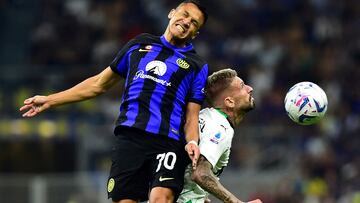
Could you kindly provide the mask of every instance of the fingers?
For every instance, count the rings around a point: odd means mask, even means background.
[[[33,113],[35,113],[37,109],[36,109],[37,107],[32,103],[33,101],[32,97],[31,99],[28,99],[24,101],[24,103],[25,105],[20,108],[19,111],[27,111],[23,114],[21,115],[24,117],[29,117],[33,115],[35,114]]]
[[[28,105],[24,106],[20,109],[23,110],[29,110],[23,114],[22,117],[32,117],[39,113],[40,112],[40,108],[42,107],[31,105]]]
[[[32,107],[31,109],[23,114],[22,117],[30,117],[34,115],[35,111]]]
[[[192,166],[193,170],[195,170],[197,166],[197,164],[200,154],[199,148],[196,146],[194,149],[193,153]]]
[[[30,97],[32,98],[29,98],[25,100],[24,101],[24,105],[18,110],[21,111],[27,110],[32,108],[34,104],[33,105],[34,101],[34,97]]]
[[[33,103],[35,97],[33,97],[26,99],[24,102],[24,104],[29,104]]]
[[[188,153],[189,156],[192,162],[192,166],[193,170],[195,170],[197,166],[197,162],[200,155],[200,150],[199,150],[198,146],[192,143],[188,143],[185,148]]]
[[[196,170],[197,164],[197,159],[193,158],[192,161],[192,169],[195,170]]]
[[[26,112],[22,114],[22,117],[32,117],[36,115],[42,111],[48,108],[47,104],[46,106],[46,101],[44,97],[45,96],[35,96],[24,100],[24,105],[18,110],[21,111],[26,111]]]
[[[263,202],[259,199],[254,200],[247,203],[261,203]]]
[[[32,105],[26,105],[22,106],[19,110],[19,111],[23,111],[31,108]]]

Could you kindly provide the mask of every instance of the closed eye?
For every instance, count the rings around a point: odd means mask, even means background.
[[[193,19],[191,19],[191,23],[197,28],[199,28],[199,22],[197,20]],[[184,17],[186,18],[190,17],[190,14],[186,11],[184,11],[183,14]]]
[[[193,20],[191,21],[193,25],[197,28],[199,28],[199,23],[195,20]]]
[[[245,85],[243,81],[242,83],[241,81],[240,88],[243,89]]]

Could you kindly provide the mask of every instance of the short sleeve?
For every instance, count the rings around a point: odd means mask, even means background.
[[[203,120],[202,121],[203,123],[202,132],[200,132],[200,145],[199,143],[200,152],[212,165],[214,167],[227,147],[227,143],[225,137],[226,135],[224,130],[220,128],[219,130],[216,126],[219,126],[209,121]]]
[[[192,84],[191,95],[191,96],[189,99],[189,101],[200,104],[204,103],[203,102],[205,97],[204,90],[206,83],[206,82],[208,75],[208,66],[206,63],[197,74]]]
[[[136,47],[133,46],[136,46],[135,41],[136,40],[131,40],[124,46],[123,46],[117,54],[113,61],[110,64],[111,69],[116,73],[125,78],[127,74],[128,70],[128,65],[127,67],[129,55],[132,49]]]

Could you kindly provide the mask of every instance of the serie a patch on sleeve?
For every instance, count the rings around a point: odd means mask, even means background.
[[[219,132],[213,136],[210,140],[212,142],[216,144],[220,144],[219,143],[222,139],[221,133]]]

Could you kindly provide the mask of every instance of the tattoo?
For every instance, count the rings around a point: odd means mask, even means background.
[[[219,181],[212,171],[212,166],[210,162],[206,160],[205,156],[200,156],[198,164],[196,171],[197,177],[195,178],[195,182],[204,189],[215,196],[216,197],[224,202],[232,202],[232,200],[237,200],[235,199],[237,198],[234,199],[234,195],[227,190]]]

